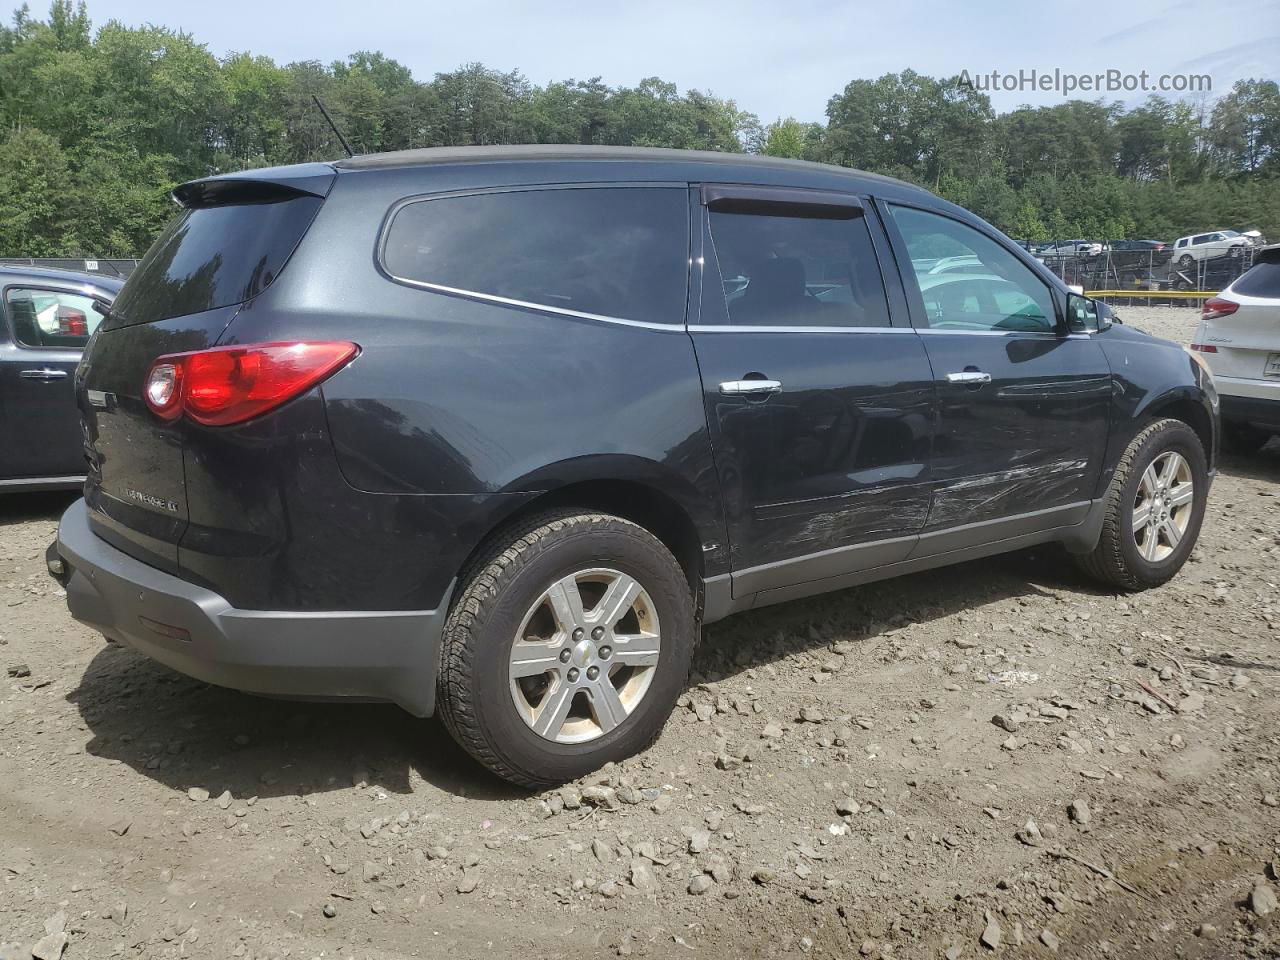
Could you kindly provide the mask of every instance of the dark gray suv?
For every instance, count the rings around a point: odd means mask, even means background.
[[[68,509],[48,558],[75,617],[166,664],[207,681],[258,693],[390,700],[421,716],[439,709],[462,746],[499,775],[531,787],[564,781],[642,749],[657,736],[685,683],[700,625],[748,609],[1045,542],[1063,542],[1093,575],[1124,590],[1160,584],[1180,569],[1198,534],[1217,447],[1217,403],[1210,375],[1182,348],[1112,323],[1105,307],[1071,293],[1038,262],[980,219],[912,185],[855,171],[785,160],[656,150],[531,147],[428,150],[226,175],[177,187],[180,212],[129,280],[90,345],[76,381],[91,469],[83,500]]]

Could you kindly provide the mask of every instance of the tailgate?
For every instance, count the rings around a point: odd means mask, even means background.
[[[91,339],[77,374],[77,396],[82,415],[88,472],[85,491],[91,526],[99,536],[137,559],[172,572],[177,567],[177,545],[187,523],[181,430],[154,417],[142,397],[144,382],[153,359],[163,354],[202,349],[213,344],[239,308],[232,306],[188,316],[100,331]]]
[[[139,560],[175,573],[178,565],[178,545],[189,520],[184,465],[184,445],[189,425],[182,420],[164,421],[152,413],[144,399],[145,383],[153,361],[163,355],[202,350],[214,346],[243,304],[263,293],[284,267],[315,216],[335,174],[310,166],[198,181],[176,188],[174,196],[184,208],[163,232],[126,283],[89,344],[77,374],[77,400],[83,415],[88,475],[85,491],[91,527],[100,537]]]

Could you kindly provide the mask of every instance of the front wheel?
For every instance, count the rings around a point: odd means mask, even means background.
[[[1165,418],[1148,425],[1133,439],[1116,469],[1106,495],[1105,513],[1100,540],[1092,552],[1076,559],[1084,570],[1094,578],[1124,590],[1142,590],[1165,583],[1182,567],[1195,544],[1203,520],[1208,490],[1207,460],[1198,435],[1184,422]]]
[[[668,549],[648,531],[622,518],[598,513],[565,512],[538,517],[515,529],[474,566],[444,629],[439,699],[445,724],[459,744],[498,776],[525,787],[538,788],[566,782],[643,750],[657,738],[687,680],[695,639],[694,608],[687,577]]]

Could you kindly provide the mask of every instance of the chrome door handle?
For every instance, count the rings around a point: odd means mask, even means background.
[[[750,379],[746,380],[727,381],[719,383],[719,390],[722,395],[729,396],[755,396],[775,394],[781,392],[782,385],[781,381],[762,379]]]
[[[962,384],[983,384],[991,382],[992,377],[989,373],[978,371],[949,372],[947,375],[948,382]]]
[[[28,370],[20,371],[19,376],[23,379],[49,381],[65,379],[68,375],[67,371],[47,368],[42,369]]]

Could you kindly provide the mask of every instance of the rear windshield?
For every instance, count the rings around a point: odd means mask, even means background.
[[[1232,285],[1232,292],[1250,296],[1280,298],[1280,262],[1258,262]]]
[[[272,283],[303,236],[323,201],[320,197],[292,194],[285,198],[262,202],[238,203],[184,209],[167,227],[147,253],[114,301],[109,327],[151,322],[240,303],[258,295]]]

